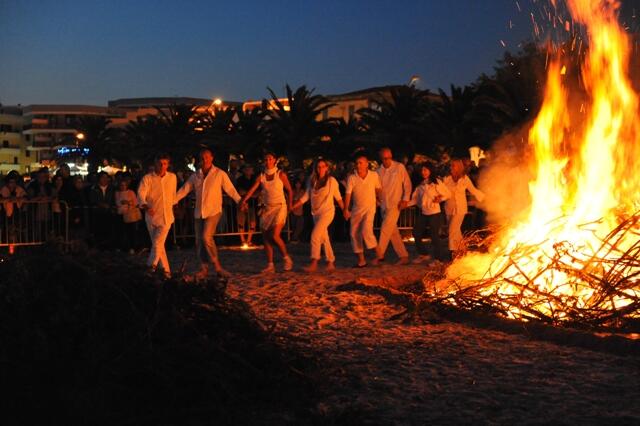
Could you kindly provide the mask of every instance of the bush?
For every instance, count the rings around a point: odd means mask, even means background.
[[[308,366],[308,361],[280,348],[257,323],[247,305],[227,297],[223,286],[213,282],[202,285],[187,284],[178,279],[164,280],[123,258],[102,253],[69,256],[47,247],[3,260],[0,264],[0,374],[4,423],[41,423],[43,414],[49,424],[163,424],[298,423],[308,415],[311,398],[310,383],[297,371]]]

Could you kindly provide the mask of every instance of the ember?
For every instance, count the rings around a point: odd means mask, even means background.
[[[584,25],[588,38],[588,50],[582,65],[581,82],[586,95],[585,105],[576,113],[571,108],[573,98],[566,80],[566,67],[561,56],[550,63],[543,105],[529,133],[529,142],[533,155],[535,179],[529,183],[531,202],[526,217],[505,228],[493,237],[487,253],[471,253],[455,261],[446,272],[454,284],[448,288],[450,302],[463,307],[491,306],[510,317],[526,320],[535,319],[555,323],[586,323],[596,325],[619,325],[640,316],[640,239],[640,215],[637,211],[640,183],[635,162],[639,157],[640,125],[638,118],[638,98],[627,76],[631,42],[617,21],[617,3],[609,1],[569,0],[567,5],[576,25]]]

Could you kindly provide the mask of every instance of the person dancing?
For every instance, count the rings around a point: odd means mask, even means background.
[[[260,217],[260,222],[264,243],[264,247],[268,262],[266,268],[261,272],[265,273],[276,272],[273,260],[274,245],[279,249],[283,257],[285,271],[293,270],[293,261],[289,255],[285,243],[281,237],[281,233],[287,219],[288,210],[292,208],[293,192],[286,173],[277,168],[277,159],[274,153],[269,152],[264,155],[265,170],[256,179],[254,183],[241,200],[241,207],[244,211],[248,208],[247,201],[260,186],[263,207]],[[285,195],[284,190],[288,195],[288,201]]]
[[[176,194],[176,203],[191,192],[195,192],[195,201],[194,218],[195,230],[196,254],[200,259],[200,269],[195,276],[200,279],[207,278],[209,270],[208,265],[213,264],[217,275],[222,277],[229,275],[221,266],[214,238],[218,224],[223,214],[223,191],[236,202],[240,202],[241,197],[237,192],[227,173],[213,164],[214,154],[210,149],[206,148],[199,152],[200,168],[194,173],[189,178]]]
[[[334,199],[342,211],[344,208],[344,204],[339,191],[339,185],[336,179],[329,174],[329,166],[325,159],[318,159],[314,166],[312,175],[309,180],[306,190],[300,199],[293,205],[293,209],[301,207],[306,201],[311,200],[311,210],[314,221],[314,227],[310,237],[311,247],[311,260],[309,265],[303,269],[307,272],[313,272],[317,270],[318,262],[321,256],[321,250],[323,246],[327,262],[326,270],[329,271],[335,270],[335,259],[330,240],[328,229],[334,219],[335,211]]]
[[[173,206],[176,201],[176,192],[177,180],[176,175],[168,171],[171,158],[166,154],[161,154],[156,157],[153,170],[142,178],[138,190],[138,202],[141,209],[145,211],[145,219],[151,242],[151,248],[147,264],[153,271],[160,264],[166,277],[170,277],[171,271],[165,247],[165,241],[174,221]]]
[[[411,196],[412,185],[410,177],[403,164],[393,160],[392,152],[390,148],[386,147],[381,149],[379,153],[381,164],[377,171],[380,177],[382,187],[380,209],[382,220],[377,249],[377,257],[373,263],[378,263],[384,260],[386,250],[390,241],[399,259],[398,264],[407,264],[409,261],[409,255],[406,249],[397,225],[401,210],[405,209]]]
[[[446,261],[448,256],[446,245],[446,240],[441,237],[441,229],[444,223],[444,219],[440,207],[441,202],[449,199],[451,193],[446,185],[439,179],[437,179],[432,166],[427,163],[423,163],[420,168],[421,176],[424,180],[416,187],[408,206],[417,206],[418,210],[413,228],[413,235],[418,256],[413,263],[420,263],[433,258],[440,261]],[[431,242],[430,251],[422,241],[425,231],[428,226]]]
[[[463,248],[462,243],[463,239],[461,227],[468,209],[467,204],[466,191],[468,190],[480,203],[486,195],[475,187],[466,173],[463,161],[459,159],[451,160],[450,169],[450,175],[444,179],[444,183],[449,189],[452,195],[445,203],[445,210],[449,228],[449,249],[453,257],[454,255]]]
[[[374,220],[376,211],[376,203],[381,191],[381,182],[377,173],[369,170],[368,158],[363,152],[356,156],[354,173],[348,176],[346,185],[344,209],[344,216],[346,220],[350,220],[350,232],[352,247],[358,259],[357,267],[365,267],[367,264],[364,253],[365,248],[372,250],[377,249],[377,241],[373,231]],[[353,206],[350,205],[353,200]]]

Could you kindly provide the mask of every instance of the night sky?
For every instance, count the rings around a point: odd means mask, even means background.
[[[70,103],[105,105],[108,100],[126,97],[171,96],[216,97],[239,101],[267,97],[267,85],[281,95],[285,83],[295,86],[306,84],[322,94],[334,94],[380,85],[407,83],[412,75],[420,75],[419,87],[434,89],[469,83],[482,72],[491,72],[493,64],[505,52],[501,40],[514,52],[519,42],[531,38],[530,0],[520,0],[521,13],[513,0],[492,0],[342,1],[334,0],[248,1],[182,1],[142,0],[68,1],[0,0],[0,100],[1,104]]]

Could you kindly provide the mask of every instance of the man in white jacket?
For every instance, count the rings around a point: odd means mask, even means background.
[[[399,264],[408,264],[409,256],[397,226],[397,222],[402,209],[406,208],[411,196],[412,187],[410,177],[403,164],[393,160],[391,149],[385,147],[380,150],[379,154],[382,165],[377,170],[382,184],[381,199],[381,213],[383,218],[380,230],[380,234],[376,252],[377,256],[375,263],[381,262],[384,258],[389,242],[391,242],[394,249],[399,258]]]
[[[199,158],[201,166],[178,191],[176,197],[176,202],[188,195],[191,191],[195,192],[196,202],[194,212],[195,220],[196,254],[200,257],[201,266],[197,276],[204,279],[208,274],[208,263],[213,264],[218,275],[227,275],[219,261],[217,249],[214,238],[215,232],[219,221],[222,215],[223,201],[223,191],[237,203],[242,199],[233,185],[227,173],[213,165],[214,156],[212,151],[208,149],[202,149],[199,154]]]
[[[176,175],[168,171],[170,157],[165,154],[161,154],[156,157],[154,164],[154,171],[145,175],[140,182],[138,190],[138,201],[140,206],[145,212],[145,219],[152,245],[147,263],[153,270],[160,264],[166,276],[170,276],[170,268],[165,247],[166,238],[174,221],[173,208],[175,202],[177,182]]]

